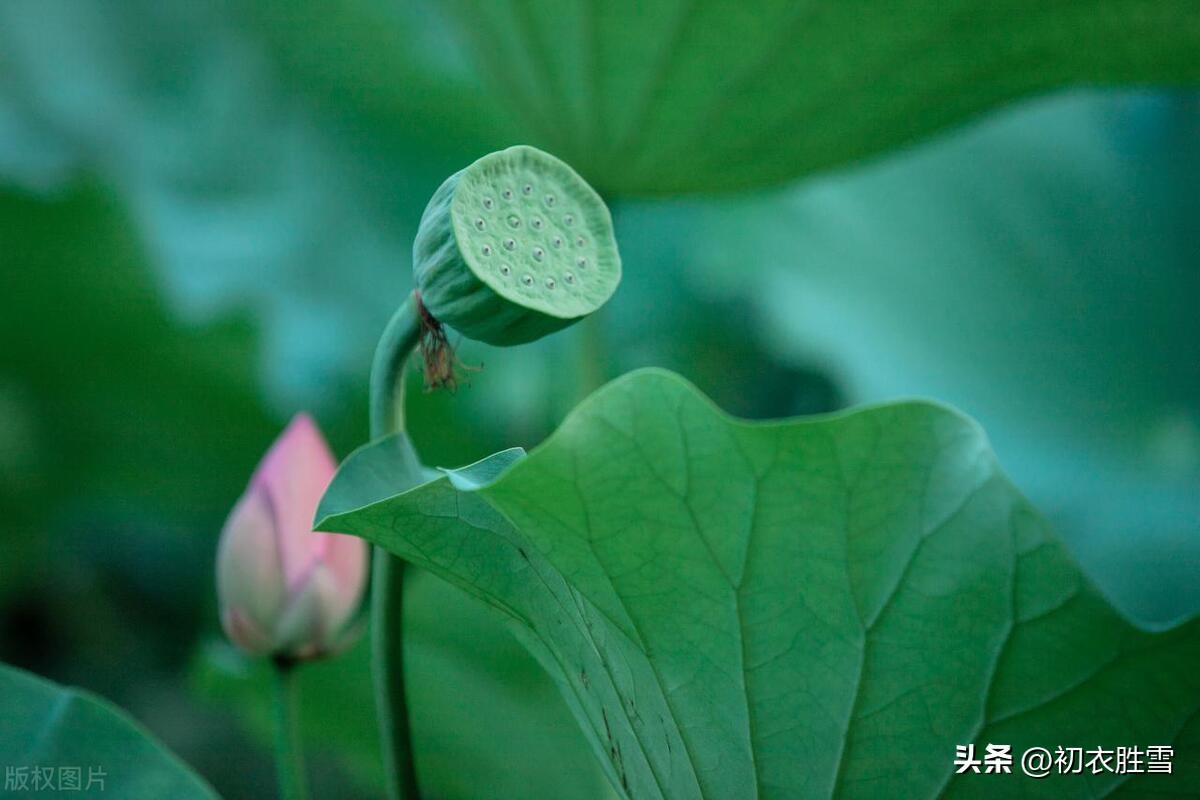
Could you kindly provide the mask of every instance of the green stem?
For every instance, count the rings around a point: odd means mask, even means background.
[[[372,588],[372,662],[377,710],[389,796],[393,800],[418,800],[419,793],[414,762],[404,677],[403,650],[403,590],[405,562],[376,546],[374,553]],[[401,305],[386,327],[377,347],[372,368],[370,394],[370,420],[372,441],[405,430],[404,407],[404,368],[420,340],[419,298],[414,291]]]
[[[304,765],[299,714],[299,688],[295,676],[295,662],[284,658],[274,659],[277,692],[276,703],[276,764],[281,800],[305,800],[308,796]]]
[[[575,402],[579,402],[604,384],[608,374],[607,345],[599,313],[593,313],[579,323],[580,330],[579,337],[579,396]]]

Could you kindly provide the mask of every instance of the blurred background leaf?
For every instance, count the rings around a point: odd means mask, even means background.
[[[226,503],[273,433],[274,424],[256,397],[253,373],[253,331],[235,318],[197,328],[181,326],[165,311],[126,218],[108,192],[84,185],[50,201],[4,193],[1,208],[0,328],[7,345],[0,354],[0,372],[9,397],[4,416],[5,469],[0,489],[7,531],[0,644],[4,660],[100,693],[129,709],[206,775],[225,761],[243,767],[222,782],[255,780],[254,762],[237,736],[223,735],[230,723],[202,713],[180,689],[178,676],[199,630],[209,626],[213,535]],[[263,762],[257,778],[270,781],[269,764]]]
[[[647,207],[647,229],[675,231],[679,262],[687,264],[686,280],[713,302],[745,306],[747,326],[781,362],[825,369],[854,403],[921,394],[951,403],[982,421],[1006,467],[1063,534],[1079,559],[1123,608],[1148,621],[1165,621],[1200,609],[1200,333],[1195,299],[1200,296],[1200,103],[1195,95],[1082,94],[1033,105],[888,162],[755,199],[696,204],[688,224],[660,224],[654,217],[678,218],[677,208]]]
[[[0,693],[5,699],[5,726],[0,735],[0,756],[9,765],[23,765],[25,781],[15,775],[10,766],[6,773],[5,795],[41,791],[79,791],[93,797],[110,790],[128,800],[168,796],[185,800],[215,800],[215,793],[184,764],[119,709],[87,693],[54,684],[20,670],[0,664]],[[33,770],[39,767],[48,774],[40,775]]]
[[[210,564],[218,530],[258,458],[293,410],[312,409],[341,455],[365,439],[365,376],[376,335],[409,285],[411,238],[427,198],[445,176],[491,148],[531,136],[581,164],[610,193],[661,192],[775,183],[910,140],[1026,92],[1071,83],[1194,79],[1196,15],[1170,23],[1182,4],[1126,2],[1010,13],[1000,26],[968,10],[945,15],[933,32],[901,5],[869,10],[879,26],[816,39],[779,25],[771,38],[797,43],[776,53],[705,51],[715,31],[760,35],[768,26],[731,7],[673,30],[683,6],[654,3],[612,53],[606,127],[643,111],[619,94],[622,62],[661,58],[663,83],[623,161],[605,144],[620,128],[588,128],[583,96],[557,129],[522,117],[525,61],[482,61],[466,29],[503,30],[502,4],[479,11],[384,0],[159,0],[16,0],[0,5],[0,503],[6,520],[5,557],[0,563],[0,659],[97,691],[127,707],[230,797],[261,797],[273,781],[252,669],[216,645]],[[814,412],[898,394],[932,395],[961,406],[986,423],[1002,460],[1120,605],[1158,620],[1200,607],[1195,342],[1197,103],[1194,94],[1085,92],[1016,107],[868,166],[752,196],[613,202],[626,281],[600,317],[533,346],[501,351],[465,343],[462,358],[485,366],[456,396],[409,393],[415,442],[428,463],[455,466],[511,445],[535,446],[587,390],[629,368],[652,363],[680,370],[729,411],[752,418]],[[546,797],[605,796],[589,755],[540,669],[482,610],[427,576],[413,582],[415,714],[430,786],[447,799],[544,787]],[[307,714],[322,790],[341,797],[374,796],[379,784],[369,710],[347,713],[344,697],[367,697],[359,650],[306,679]],[[716,96],[725,97],[718,135],[659,158]],[[539,58],[556,57],[545,34],[576,12],[571,3],[495,40],[507,48],[533,31]],[[819,98],[806,94],[834,77],[846,80],[797,124],[766,134]],[[927,37],[926,55],[885,70],[911,33]],[[838,7],[795,24],[815,33],[856,11]],[[566,70],[553,92],[569,92],[579,74]],[[712,79],[700,96],[684,96],[698,76]],[[1019,41],[1012,26],[1047,31]]]
[[[493,2],[419,0],[423,12],[451,27],[481,83],[490,88],[496,117],[512,124],[520,139],[557,153],[607,193],[653,195],[749,188],[784,181],[891,149],[1024,95],[1076,84],[1175,83],[1200,81],[1200,18],[1191,0],[1114,0],[1047,3],[1034,0],[863,3],[713,0],[661,0]]]
[[[253,796],[271,784],[263,704],[271,695],[260,664],[251,673],[244,662],[206,673],[225,678],[197,682],[200,698],[220,701],[211,709],[196,705],[178,686],[191,647],[213,630],[212,555],[222,518],[280,424],[262,404],[253,371],[255,336],[243,322],[182,329],[164,313],[122,216],[107,193],[86,186],[50,202],[11,196],[0,197],[0,218],[22,221],[0,245],[6,256],[0,321],[5,341],[19,343],[0,359],[8,390],[3,496],[12,551],[5,561],[4,657],[64,680],[75,680],[118,700],[181,749],[228,796]],[[545,785],[547,797],[605,797],[606,785],[570,718],[540,668],[483,607],[457,590],[425,576],[412,583],[414,722],[422,743],[422,775],[444,797],[523,797],[523,786]],[[323,780],[338,787],[337,767],[369,798],[382,786],[365,650],[354,657],[305,671],[304,685],[316,764],[332,763]],[[330,418],[343,443],[363,439],[365,398],[348,390],[343,416]],[[231,754],[211,745],[230,722],[211,715],[235,709],[244,716],[255,743],[232,744]],[[453,439],[426,448],[436,454],[463,444]],[[539,747],[549,750],[540,758],[526,758]],[[425,418],[438,418],[435,404]]]
[[[602,800],[613,795],[591,752],[581,742],[578,728],[554,687],[511,636],[497,613],[440,579],[416,570],[406,590],[411,609],[408,670],[418,770],[423,785],[437,797],[518,800],[534,797]],[[334,661],[320,662],[301,672],[305,731],[310,750],[338,752],[364,797],[377,796],[384,782],[372,705],[374,698],[369,676],[369,644],[365,636],[351,651]],[[240,708],[255,734],[268,742],[272,723],[270,666],[263,660],[248,659],[230,645],[215,640],[198,652],[192,671],[193,687],[212,701]]]

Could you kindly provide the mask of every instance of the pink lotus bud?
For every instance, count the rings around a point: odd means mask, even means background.
[[[260,462],[245,492],[224,524],[217,555],[217,588],[223,628],[233,642],[250,653],[309,659],[340,649],[353,636],[346,630],[360,604],[366,580],[367,544],[352,536],[311,531],[312,521],[320,499],[336,471],[335,460],[317,427],[306,414],[297,415]]]

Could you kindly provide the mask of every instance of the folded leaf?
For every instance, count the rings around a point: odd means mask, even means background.
[[[128,800],[171,798],[177,800],[218,797],[213,790],[135,721],[103,699],[76,689],[62,687],[23,671],[0,664],[0,708],[4,709],[0,729],[0,764],[5,767],[5,792],[19,796],[41,792],[76,794],[87,797],[113,797]]]
[[[1010,744],[1018,757],[1027,747],[1167,745],[1200,735],[1195,718],[1200,705],[1200,623],[1153,634],[1130,625],[1096,592],[1000,471],[978,426],[944,407],[916,401],[799,421],[752,423],[729,419],[678,377],[654,370],[633,373],[601,390],[578,408],[548,442],[488,483],[441,478],[391,497],[361,489],[361,455],[345,464],[323,502],[321,528],[363,536],[471,591],[509,616],[517,633],[559,684],[616,786],[629,798],[1010,797],[1095,797],[1113,793],[1184,792],[1200,788],[1194,753],[1179,746],[1173,775],[1053,775],[1040,782],[1017,775],[954,774],[956,744]]]

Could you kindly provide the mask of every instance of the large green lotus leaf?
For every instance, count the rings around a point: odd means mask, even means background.
[[[497,112],[529,141],[558,153],[606,192],[649,194],[741,188],[777,182],[887,150],[1023,95],[1074,84],[1175,83],[1200,80],[1200,17],[1192,0],[1114,0],[1047,3],[1034,0],[872,3],[710,0],[476,2],[459,0],[427,4],[431,15],[444,8],[482,82],[494,89]]]
[[[544,445],[493,480],[486,461],[395,496],[379,495],[378,461],[368,449],[347,461],[323,502],[321,528],[360,535],[460,585],[500,610],[558,683],[616,786],[629,798],[1035,797],[1145,796],[1146,789],[1185,794],[1200,788],[1193,752],[1182,746],[1195,737],[1200,697],[1200,621],[1155,634],[1130,625],[1103,600],[1000,471],[979,427],[943,406],[912,402],[796,421],[749,423],[726,417],[684,380],[650,369],[619,379],[585,401]],[[1174,775],[1051,777],[1041,783],[1018,775],[954,776],[955,744],[1011,743],[1012,748],[1180,743]]]
[[[506,116],[480,113],[486,102],[486,90],[457,51],[454,33],[417,3],[380,3],[375,0],[233,0],[218,11],[256,43],[268,59],[278,65],[280,82],[323,116],[343,119],[339,135],[351,134],[353,144],[416,162],[440,161],[433,169],[461,169],[453,160],[476,156],[514,141],[517,132],[505,126],[516,121]],[[412,148],[420,149],[420,159],[412,157]]]
[[[387,165],[417,147],[438,169],[514,141],[531,141],[563,155],[607,193],[646,194],[738,188],[778,182],[887,150],[1023,95],[1079,83],[1181,83],[1200,78],[1194,52],[1200,33],[1194,10],[1186,0],[1109,0],[1101,7],[1076,1],[1049,7],[1026,0],[987,4],[964,0],[951,7],[910,2],[866,7],[774,1],[749,5],[724,0],[657,0],[653,2],[417,3],[388,6],[370,2],[240,0],[222,7],[156,5],[134,11],[157,16],[150,30],[117,18],[115,34],[148,42],[175,71],[191,71],[190,55],[241,59],[235,68],[253,77],[233,103],[245,102],[264,83],[275,81],[295,99],[286,109]],[[173,28],[176,17],[215,40],[236,37],[221,55],[206,53]],[[269,103],[255,113],[268,123],[282,115]],[[44,2],[37,11],[49,22],[63,11]],[[226,119],[248,122],[240,115],[211,115],[210,127]],[[142,90],[153,105],[162,103],[151,83]],[[60,98],[52,103],[52,119],[68,104]],[[66,127],[86,118],[74,112]],[[116,68],[128,71],[127,52]],[[255,156],[269,166],[271,154]]]
[[[217,798],[213,790],[124,712],[104,700],[81,690],[63,687],[18,669],[0,664],[0,706],[3,710],[3,723],[0,727],[0,764],[6,765],[5,797],[46,791],[45,784],[32,782],[34,768],[45,768],[54,794],[60,787],[62,768],[78,768],[79,784],[75,789],[61,788],[65,794],[90,797],[117,797],[130,800]],[[20,783],[25,776],[31,779],[27,784]]]

